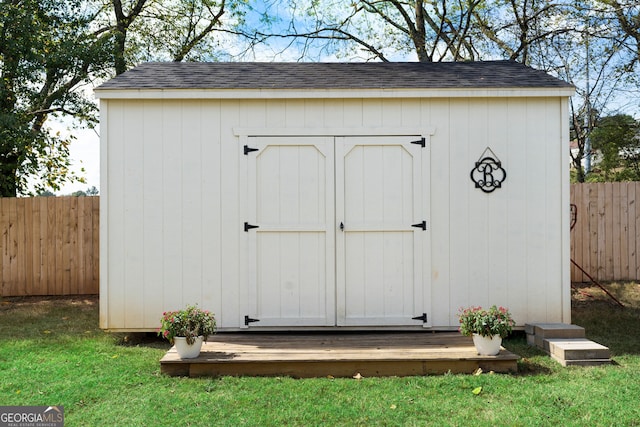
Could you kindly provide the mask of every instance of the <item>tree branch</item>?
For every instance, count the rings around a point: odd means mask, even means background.
[[[211,33],[220,22],[221,18],[225,12],[225,8],[226,0],[223,0],[218,11],[214,13],[208,4],[206,7],[209,12],[213,17],[209,24],[198,34],[194,36],[191,40],[182,45],[181,49],[174,55],[173,60],[175,62],[181,62],[187,54],[201,41],[210,33]]]

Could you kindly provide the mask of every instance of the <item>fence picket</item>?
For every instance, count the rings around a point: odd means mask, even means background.
[[[578,221],[571,233],[572,259],[598,280],[606,281],[623,280],[640,280],[640,265],[638,246],[640,238],[640,209],[637,208],[636,197],[640,197],[640,182],[625,182],[623,183],[584,183],[571,185],[572,203],[576,204],[578,211]],[[575,269],[571,269],[572,282],[588,281],[586,277]]]
[[[619,264],[619,272],[618,270],[619,277],[629,277],[629,256],[628,251],[629,247],[628,240],[628,224],[629,220],[628,211],[628,182],[623,182],[620,186],[619,220],[620,234],[619,246],[620,250],[619,256],[620,262],[615,264]]]
[[[99,197],[37,197],[35,198],[0,198],[0,278],[2,282],[0,289],[0,295],[7,296],[95,294],[99,292],[98,271],[98,235]]]
[[[636,256],[636,246],[637,244],[636,229],[640,228],[637,223],[636,214],[636,183],[632,182],[629,182],[627,188],[627,204],[628,208],[627,212],[628,218],[628,231],[627,235],[628,253],[629,260],[628,267],[629,277],[638,277],[638,273],[636,270],[637,263]],[[638,192],[637,196],[640,196],[640,192]]]

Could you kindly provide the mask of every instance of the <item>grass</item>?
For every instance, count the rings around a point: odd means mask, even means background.
[[[540,351],[527,346],[522,334],[506,340],[505,346],[522,356],[517,375],[488,374],[395,378],[336,379],[246,378],[227,377],[202,379],[177,378],[160,375],[158,362],[168,347],[166,343],[153,339],[103,333],[97,328],[98,311],[96,298],[4,299],[0,306],[0,405],[64,405],[67,426],[211,426],[312,426],[321,425],[368,426],[569,425],[581,426],[640,425],[640,285],[634,283],[606,285],[627,307],[621,310],[596,288],[582,286],[574,294],[574,322],[586,327],[588,337],[611,348],[617,365],[591,368],[563,368]]]

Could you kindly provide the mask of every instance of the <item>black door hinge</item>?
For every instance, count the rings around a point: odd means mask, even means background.
[[[427,323],[427,314],[425,313],[421,314],[423,315],[417,316],[412,318],[412,320],[420,320],[424,323]]]
[[[244,222],[244,231],[247,232],[251,229],[259,228],[260,227],[256,225],[252,225],[247,222]]]
[[[427,226],[425,221],[420,222],[422,223],[412,224],[412,227],[419,228],[423,229],[421,230],[426,230]]]
[[[247,326],[251,323],[259,322],[261,320],[257,319],[251,318],[247,315],[245,315],[244,320],[245,325]]]
[[[419,140],[413,141],[411,141],[411,144],[415,144],[419,145],[424,148],[426,146],[426,142],[425,137],[423,137]]]
[[[244,155],[248,155],[250,152],[254,152],[260,150],[257,148],[251,148],[247,145],[244,145]]]

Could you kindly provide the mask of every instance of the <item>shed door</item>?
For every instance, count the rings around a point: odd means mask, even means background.
[[[428,311],[428,273],[423,279],[423,264],[428,261],[428,233],[421,226],[427,219],[427,198],[423,196],[423,165],[427,164],[426,149],[420,145],[419,137],[375,137],[247,137],[247,229],[248,267],[245,326],[260,327],[331,326],[427,326],[426,322],[412,319]]]
[[[258,228],[248,230],[249,270],[247,295],[248,313],[251,319],[260,319],[253,326],[335,326],[335,301],[334,152],[334,139],[323,137],[247,137],[250,148],[258,149],[248,154],[248,194],[249,226],[258,224]]]
[[[336,139],[336,222],[343,227],[338,226],[336,255],[337,283],[337,325],[354,326],[377,325],[383,326],[428,325],[413,318],[427,312],[429,286],[423,278],[423,253],[428,241],[426,227],[427,205],[423,199],[423,157],[426,151],[415,137],[346,137]]]

